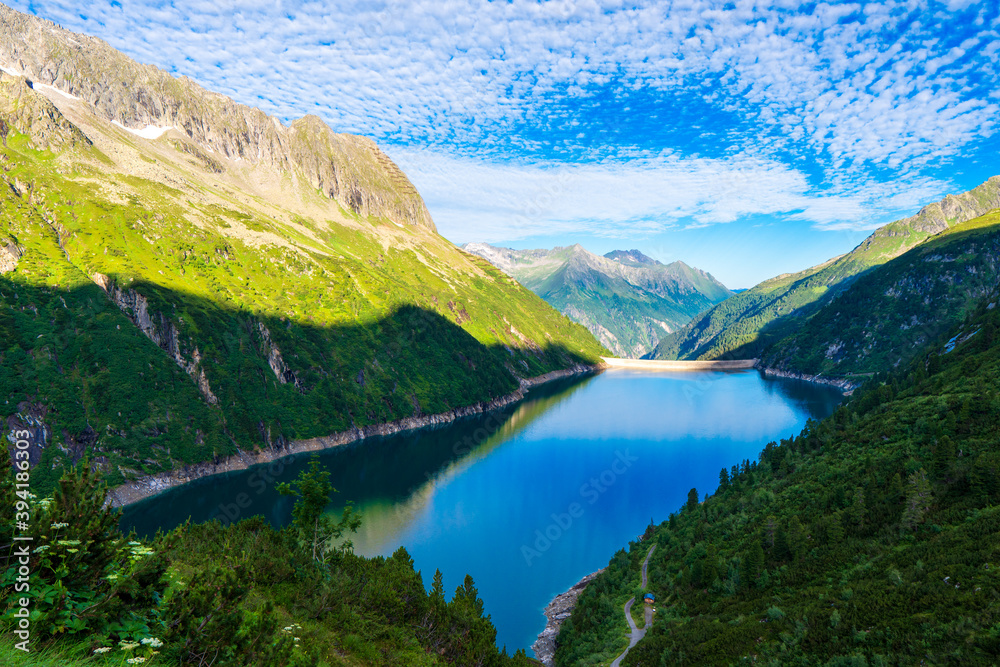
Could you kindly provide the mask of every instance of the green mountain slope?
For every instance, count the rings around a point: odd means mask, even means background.
[[[963,320],[968,313],[998,282],[1000,275],[1000,212],[994,212],[954,226],[862,277],[807,319],[797,331],[771,345],[761,357],[761,365],[771,369],[829,377],[885,371],[906,362],[927,343]]]
[[[640,357],[653,349],[660,339],[712,305],[730,296],[731,292],[709,274],[678,261],[665,265],[636,251],[613,251],[602,257],[592,254],[579,245],[549,250],[515,250],[471,242],[462,247],[469,252],[485,258],[576,322],[583,324],[607,347],[620,357]]]
[[[851,252],[799,273],[779,276],[729,298],[664,339],[649,357],[661,359],[756,358],[772,343],[795,331],[804,319],[845,289],[860,275],[902,254],[934,235],[1000,207],[1000,177],[994,177],[973,190],[926,206],[917,215],[882,226]]]
[[[561,665],[596,664],[591,657],[616,640],[621,626],[619,602],[636,592],[639,564],[651,541],[659,545],[649,564],[649,588],[657,598],[653,628],[625,659],[624,665],[676,664],[887,665],[936,664],[993,665],[1000,650],[1000,509],[1000,393],[1000,294],[995,289],[958,325],[921,352],[908,367],[865,386],[830,418],[809,424],[798,437],[765,446],[758,463],[748,461],[720,473],[720,489],[699,504],[697,498],[617,556],[584,594],[562,632],[556,662]]]
[[[20,55],[4,68],[38,70],[48,83],[0,74],[0,179],[0,388],[5,426],[33,430],[33,484],[50,489],[61,468],[89,451],[111,485],[131,478],[358,427],[466,406],[516,391],[524,378],[599,360],[606,352],[590,334],[483,260],[469,256],[439,236],[410,182],[369,140],[334,133],[313,118],[285,126],[191,84],[160,77],[156,97],[140,95],[93,104],[83,97],[137,71],[151,71],[116,54],[107,67],[107,44],[60,30],[52,24],[0,8],[4,48]],[[128,119],[144,105],[161,110],[174,129],[139,134],[112,123],[110,117]],[[100,74],[99,85],[87,83],[87,62]],[[203,108],[207,114],[192,125],[185,119]]]

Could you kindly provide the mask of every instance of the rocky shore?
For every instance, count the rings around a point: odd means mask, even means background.
[[[527,390],[535,386],[558,379],[590,373],[603,369],[603,365],[580,365],[521,380],[519,389],[504,396],[437,414],[406,418],[391,422],[355,428],[325,436],[288,442],[285,446],[250,452],[241,452],[218,460],[199,463],[133,480],[109,490],[108,497],[109,504],[115,507],[123,507],[156,495],[170,489],[208,476],[241,470],[303,452],[318,451],[352,443],[374,436],[386,436],[406,431],[445,424],[461,418],[500,409],[523,399]]]
[[[837,387],[846,395],[851,395],[855,389],[861,385],[861,381],[849,380],[845,378],[834,378],[794,372],[765,367],[758,364],[756,368],[767,376],[795,379]]]
[[[555,597],[543,611],[548,620],[545,628],[531,647],[537,659],[548,667],[553,666],[553,659],[556,646],[556,640],[562,624],[571,614],[578,597],[590,582],[604,571],[604,568],[586,576],[567,591]]]

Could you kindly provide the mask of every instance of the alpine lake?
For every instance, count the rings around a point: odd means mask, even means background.
[[[757,457],[767,442],[796,435],[809,419],[827,417],[843,399],[839,390],[796,380],[764,378],[758,371],[657,373],[614,368],[598,374],[553,382],[532,389],[524,400],[505,409],[438,427],[378,438],[320,452],[320,460],[338,491],[329,510],[338,515],[349,500],[362,515],[362,527],[352,537],[354,551],[367,555],[389,555],[404,545],[429,588],[436,567],[442,571],[446,591],[451,593],[470,573],[496,628],[498,646],[528,649],[545,625],[544,606],[584,576],[605,566],[615,552],[637,538],[651,521],[659,523],[681,507],[693,486],[703,496],[717,489],[720,469]],[[292,498],[277,494],[277,483],[293,480],[308,465],[309,455],[302,454],[240,472],[202,479],[125,508],[120,525],[148,536],[187,521],[234,520],[260,514],[277,527],[291,522]]]

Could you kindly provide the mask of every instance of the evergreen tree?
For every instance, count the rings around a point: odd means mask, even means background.
[[[851,503],[848,509],[848,517],[852,532],[856,534],[860,534],[864,531],[866,510],[865,497],[863,489],[859,487],[854,491]]]
[[[773,550],[775,541],[775,534],[777,530],[777,522],[774,516],[770,515],[766,520],[765,529],[765,539],[768,549]]]
[[[906,530],[912,530],[923,521],[924,516],[930,506],[931,500],[931,488],[925,472],[922,468],[911,474],[908,480],[909,491],[907,495],[905,508],[901,522],[902,527]]]
[[[838,546],[844,537],[844,531],[840,516],[840,512],[835,512],[825,518],[825,528],[827,544],[831,546]]]
[[[940,478],[946,476],[955,458],[956,450],[951,438],[945,434],[939,438],[934,451],[934,470],[936,475]]]
[[[692,488],[688,493],[686,506],[688,510],[693,510],[697,507],[699,502],[698,497],[698,493],[696,489]]]
[[[719,576],[719,572],[717,550],[714,544],[709,544],[704,560],[703,573],[703,581],[706,586],[711,585]]]
[[[310,460],[308,469],[302,472],[293,483],[282,483],[276,488],[281,495],[297,497],[293,510],[293,523],[298,531],[301,543],[310,549],[313,560],[325,562],[337,547],[333,543],[348,532],[355,532],[360,525],[360,516],[355,512],[351,503],[345,507],[339,521],[335,521],[324,513],[330,502],[332,494],[336,492],[329,480],[330,472],[321,469],[318,456],[313,456]],[[350,542],[343,546],[350,547]]]
[[[756,580],[764,561],[764,553],[759,539],[754,538],[750,547],[744,555],[741,561],[741,567],[740,578],[741,582],[745,582],[747,586],[751,586]]]
[[[722,468],[719,475],[719,485],[720,489],[724,489],[728,487],[730,481],[728,472],[726,468]]]
[[[429,596],[432,603],[436,606],[440,604],[442,606],[446,603],[443,585],[443,576],[440,569],[436,569],[433,579],[431,592]]]
[[[772,552],[774,560],[780,562],[789,561],[792,557],[792,552],[789,546],[788,537],[785,530],[779,528],[775,534],[774,544]]]
[[[792,560],[805,551],[807,546],[805,530],[797,516],[793,515],[789,521],[788,534],[788,545],[790,553]]]

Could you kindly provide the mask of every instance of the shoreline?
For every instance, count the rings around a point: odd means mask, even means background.
[[[597,571],[587,575],[565,592],[558,595],[547,605],[543,613],[547,619],[546,627],[539,635],[531,647],[537,660],[548,667],[552,667],[557,638],[563,622],[570,617],[579,596],[591,581],[604,572],[605,567]]]
[[[777,377],[789,379],[793,379],[835,387],[841,390],[845,396],[850,396],[862,383],[853,381],[846,379],[828,378],[821,376],[807,374],[770,368],[758,365],[754,367],[766,376]]]
[[[521,380],[518,390],[496,398],[432,415],[409,417],[394,421],[353,428],[325,436],[289,441],[285,447],[246,452],[240,451],[216,462],[210,461],[185,465],[179,468],[132,480],[108,490],[106,503],[113,507],[121,508],[155,496],[169,490],[206,477],[243,470],[305,452],[315,452],[355,443],[374,436],[386,436],[427,427],[450,423],[462,418],[501,409],[522,400],[529,389],[556,380],[605,370],[606,364],[578,364],[568,368]]]

